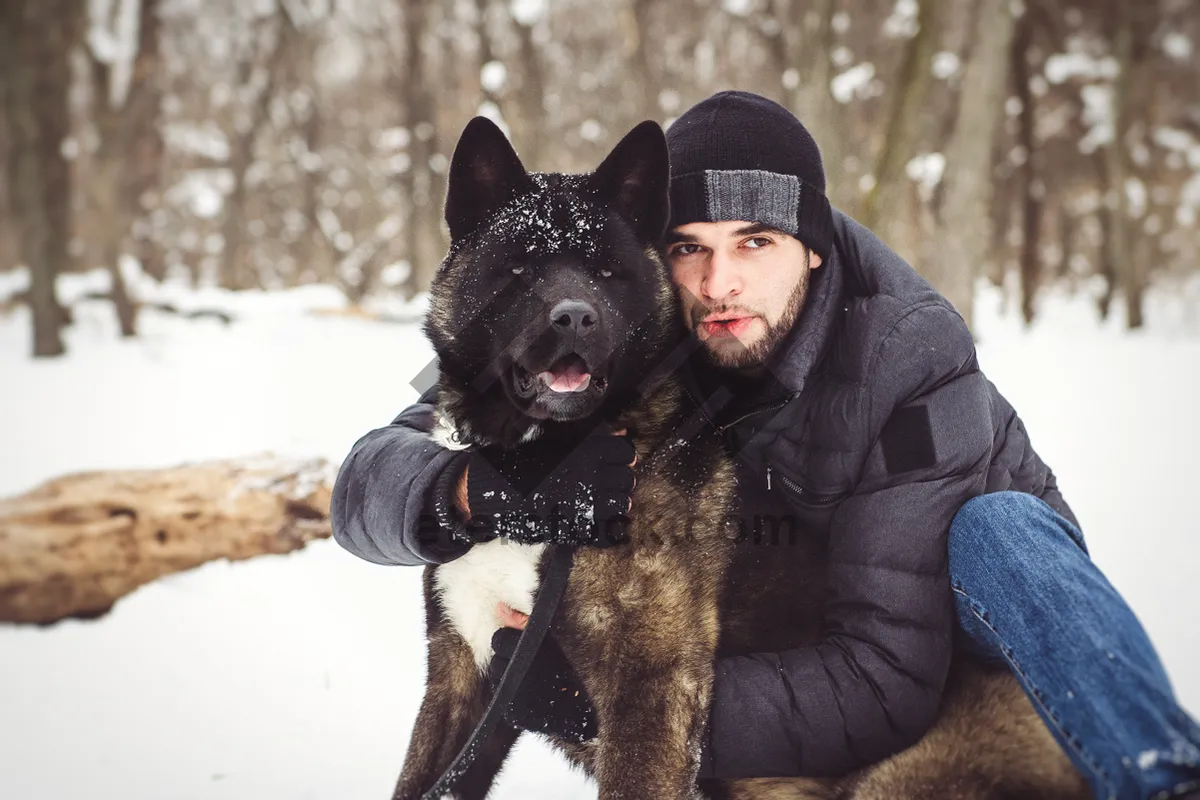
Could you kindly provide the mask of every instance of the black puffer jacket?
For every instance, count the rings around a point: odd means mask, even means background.
[[[956,512],[970,497],[1011,489],[1037,495],[1074,522],[1049,469],[1035,454],[1014,411],[979,370],[971,334],[949,303],[864,227],[835,212],[835,252],[813,275],[804,313],[771,362],[779,393],[738,414],[724,434],[740,462],[739,482],[749,487],[770,487],[776,499],[781,486],[797,519],[828,534],[830,566],[824,642],[782,653],[719,659],[710,726],[710,754],[716,777],[839,774],[894,753],[921,737],[935,716],[949,665],[954,616],[946,570],[948,529]],[[364,559],[385,564],[440,563],[462,552],[420,521],[435,482],[452,455],[430,440],[433,395],[429,393],[387,427],[366,434],[354,447],[339,473],[332,501],[333,531],[338,543]],[[707,397],[706,387],[691,375],[686,380],[696,397]]]
[[[948,531],[953,516],[970,497],[1011,489],[1037,495],[1074,522],[1049,469],[1036,455],[1014,410],[980,371],[971,334],[952,306],[866,228],[835,212],[835,253],[815,271],[804,313],[770,364],[781,396],[763,402],[758,413],[737,413],[725,437],[739,459],[743,503],[778,507],[781,492],[798,523],[828,534],[830,569],[824,642],[782,653],[719,659],[710,728],[712,763],[716,777],[839,774],[895,753],[920,737],[934,720],[949,665],[955,616],[946,568]],[[691,382],[692,391],[707,397],[712,388]]]

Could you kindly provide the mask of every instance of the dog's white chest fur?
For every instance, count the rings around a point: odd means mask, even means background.
[[[491,637],[500,624],[497,614],[497,604],[503,602],[517,611],[530,614],[537,587],[537,566],[545,544],[529,545],[500,538],[485,543],[473,545],[465,555],[438,567],[435,573],[434,588],[452,625],[469,645],[479,670],[485,670],[492,657]],[[439,412],[430,438],[447,449],[464,450],[467,446],[456,432],[454,424]]]
[[[527,614],[531,612],[538,581],[537,566],[545,544],[528,545],[501,538],[472,546],[465,555],[438,567],[435,573],[434,588],[453,626],[471,647],[477,666],[484,671],[492,658],[491,637],[500,626],[497,614],[497,603],[505,603],[514,609]]]

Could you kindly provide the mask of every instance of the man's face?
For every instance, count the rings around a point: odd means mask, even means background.
[[[792,327],[801,312],[807,292],[809,270],[819,267],[822,260],[791,235],[764,225],[742,221],[692,223],[674,228],[668,235],[665,253],[673,280],[680,288],[684,318],[717,366],[738,369],[760,366]]]

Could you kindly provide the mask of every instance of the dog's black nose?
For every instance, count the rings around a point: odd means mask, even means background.
[[[598,317],[594,308],[585,302],[574,300],[565,300],[554,306],[550,312],[550,320],[553,327],[560,332],[572,331],[581,336],[589,334],[595,329]]]

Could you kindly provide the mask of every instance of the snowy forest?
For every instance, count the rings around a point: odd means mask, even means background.
[[[972,327],[980,367],[1013,406],[1082,524],[1090,556],[1142,620],[1186,710],[1200,713],[1200,604],[1196,604],[1200,405],[1200,4],[1197,0],[179,0],[0,0],[0,799],[339,800],[382,797],[393,788],[426,682],[422,569],[369,564],[331,540],[330,496],[339,465],[362,435],[392,422],[438,375],[422,325],[431,280],[449,245],[442,216],[449,160],[463,127],[477,114],[496,120],[531,170],[590,171],[642,119],[669,125],[693,104],[722,89],[745,89],[779,100],[802,120],[821,147],[831,203],[868,226],[947,296]],[[521,737],[490,798],[594,800],[597,789],[535,735]]]
[[[1104,315],[1118,302],[1131,329],[1144,324],[1144,291],[1153,284],[1195,294],[1200,198],[1200,5],[1186,0],[707,0],[691,3],[645,0],[254,0],[9,0],[0,12],[0,272],[26,264],[29,279],[11,282],[4,302],[32,305],[37,355],[62,352],[60,329],[71,313],[55,296],[53,275],[104,268],[123,336],[135,336],[141,299],[130,287],[130,272],[237,290],[321,283],[336,286],[353,305],[381,292],[413,297],[426,289],[446,247],[440,211],[449,154],[466,120],[481,113],[503,123],[527,166],[544,171],[588,169],[633,124],[648,117],[667,124],[687,106],[722,88],[748,88],[783,102],[807,124],[822,149],[832,203],[878,232],[969,316],[976,280],[1011,281],[1025,320],[1035,318],[1040,287],[1065,281],[1092,295]]]

